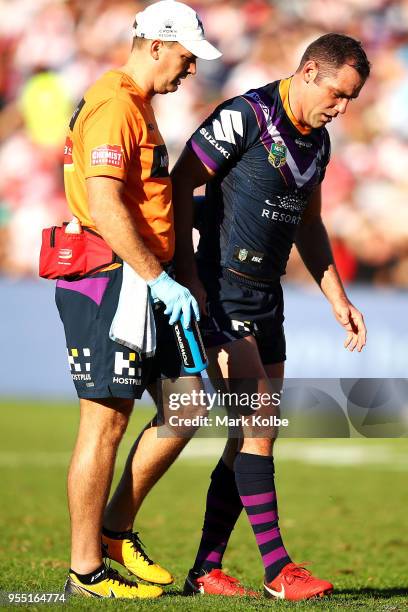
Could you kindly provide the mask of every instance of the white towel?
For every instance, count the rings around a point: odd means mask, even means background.
[[[150,300],[149,289],[145,280],[141,277],[124,261],[123,268],[123,275],[122,284],[117,309],[111,325],[109,335],[110,339],[123,345],[146,357],[150,357],[154,355],[156,347],[156,332],[154,316],[152,306]]]

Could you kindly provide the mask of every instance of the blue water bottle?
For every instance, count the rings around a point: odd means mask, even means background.
[[[174,333],[182,361],[184,370],[190,374],[199,373],[208,367],[208,361],[198,324],[192,313],[190,328],[186,328],[184,324],[183,315],[181,315],[180,320],[173,325]]]

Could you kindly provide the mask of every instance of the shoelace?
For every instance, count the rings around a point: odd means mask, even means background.
[[[130,538],[129,538],[136,552],[138,552],[149,565],[151,565],[155,563],[149,558],[147,554],[144,550],[144,545],[140,539],[138,533],[139,535],[139,532],[136,532],[132,533]]]
[[[228,582],[233,585],[238,586],[238,585],[241,586],[241,584],[238,579],[233,577],[226,574],[220,570],[219,569],[219,573],[216,575],[220,578]]]
[[[138,584],[135,582],[129,581],[124,578],[118,571],[110,567],[107,567],[107,580],[112,582],[116,582],[120,584],[120,585],[133,587],[138,588]]]
[[[293,577],[292,583],[295,578],[297,578],[306,581],[311,578],[311,572],[304,567],[303,566],[308,564],[306,562],[301,564],[303,565],[294,564],[284,572],[285,577]]]

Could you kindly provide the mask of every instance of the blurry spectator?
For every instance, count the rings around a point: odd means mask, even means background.
[[[362,40],[373,66],[372,74],[363,93],[352,105],[342,123],[331,125],[332,157],[324,184],[324,216],[333,244],[334,253],[344,281],[392,284],[403,288],[408,284],[408,0],[274,0],[196,0],[196,6],[204,16],[208,36],[224,53],[220,62],[198,63],[198,76],[163,105],[158,100],[156,107],[159,125],[169,147],[170,159],[174,162],[192,131],[220,100],[294,72],[300,49],[325,31],[342,31]],[[89,85],[111,65],[120,66],[131,44],[130,24],[136,12],[147,2],[128,0],[0,0],[0,167],[0,274],[35,275],[42,227],[58,223],[67,217],[63,193],[61,164],[66,126],[71,111]],[[287,279],[307,282],[308,278],[294,249],[289,263]]]

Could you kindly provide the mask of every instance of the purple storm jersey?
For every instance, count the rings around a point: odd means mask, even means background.
[[[205,202],[200,212],[200,239],[197,256],[205,262],[217,264],[256,278],[274,281],[284,274],[296,231],[313,189],[323,180],[330,153],[330,140],[326,128],[308,129],[298,124],[289,106],[289,78],[247,92],[223,103],[206,119],[186,144],[204,164],[215,172],[216,176],[207,184]]]

